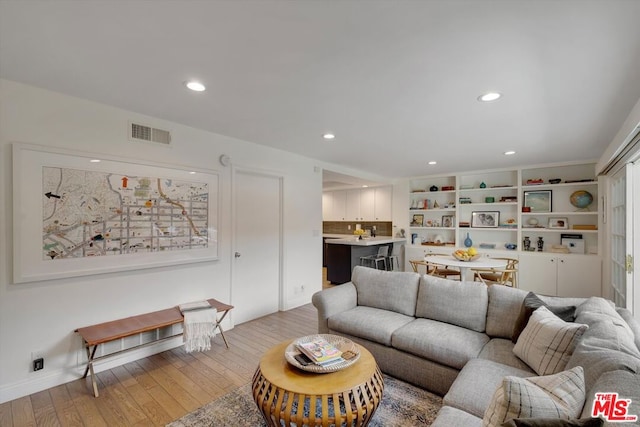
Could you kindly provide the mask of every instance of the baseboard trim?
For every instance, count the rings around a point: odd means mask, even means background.
[[[0,386],[0,404],[44,390],[79,379],[83,375],[86,365],[69,368],[64,368],[48,372],[37,373],[31,378]],[[152,344],[147,346],[122,353],[94,362],[94,371],[97,373],[165,351],[181,346],[183,344],[181,335],[179,336],[156,344]],[[87,394],[92,395],[89,380],[87,380]]]

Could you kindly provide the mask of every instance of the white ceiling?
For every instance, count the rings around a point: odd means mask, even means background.
[[[117,1],[0,1],[0,76],[6,78],[288,151],[386,177],[400,177],[571,160],[599,158],[640,96],[640,1],[636,0],[372,1],[279,1],[271,0],[247,1]],[[203,93],[188,92],[181,83],[192,78],[200,79],[209,89]],[[505,94],[498,102],[480,104],[475,98],[491,89]],[[320,136],[328,130],[338,135],[334,142],[324,142]],[[501,155],[509,148],[518,151],[514,157]],[[428,160],[438,160],[437,166],[427,166]]]

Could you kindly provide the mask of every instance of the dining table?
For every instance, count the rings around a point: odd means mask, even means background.
[[[485,256],[481,256],[475,260],[463,261],[457,259],[451,255],[448,256],[444,255],[433,255],[431,256],[425,257],[425,262],[443,266],[459,268],[461,280],[474,280],[468,278],[471,269],[479,269],[502,268],[506,268],[507,261],[502,259],[493,259]]]

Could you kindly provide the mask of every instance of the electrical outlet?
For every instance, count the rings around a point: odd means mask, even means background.
[[[33,360],[33,371],[38,371],[43,369],[44,367],[44,359],[42,358],[38,358]]]
[[[32,368],[34,372],[37,371],[42,370],[44,367],[44,352],[41,350],[32,350],[31,353]]]

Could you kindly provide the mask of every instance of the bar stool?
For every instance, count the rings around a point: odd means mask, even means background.
[[[384,270],[388,270],[388,266],[387,262],[389,246],[379,246],[377,254],[373,255],[364,256],[360,257],[360,264],[364,266],[368,264],[374,268],[379,269],[378,265],[379,261],[383,263]]]
[[[394,264],[394,260],[398,270],[400,269],[399,261],[399,257],[397,253],[392,252],[387,258],[389,270],[394,271],[392,270],[395,270]]]

